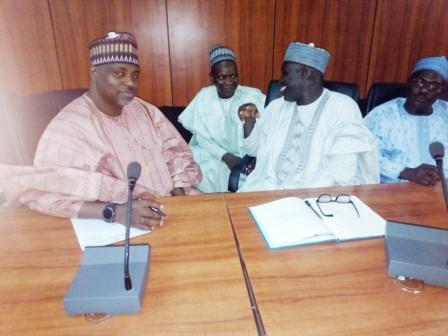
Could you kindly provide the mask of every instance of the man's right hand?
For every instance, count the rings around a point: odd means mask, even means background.
[[[149,208],[152,207],[161,209],[162,205],[158,202],[154,200],[155,198],[152,194],[148,193],[143,193],[138,200],[133,200],[132,213],[132,221],[131,226],[144,230],[153,230],[157,227],[162,225],[164,217],[160,215],[154,211]],[[126,217],[127,203],[124,203],[117,206],[116,213],[115,222],[118,222],[124,224],[126,223]]]
[[[406,168],[400,173],[399,178],[415,182],[420,184],[429,186],[430,185],[435,185],[440,179],[440,175],[438,170],[436,166],[427,164],[422,164],[415,168]]]
[[[257,109],[256,105],[252,103],[248,103],[241,105],[238,110],[238,114],[240,119],[243,123],[248,122],[255,122],[255,118],[259,118],[260,114]]]
[[[259,113],[255,104],[251,103],[248,103],[241,105],[238,110],[238,115],[240,119],[244,125],[244,136],[245,138],[249,136],[253,129],[256,121],[257,120],[255,119],[260,117],[260,113]]]

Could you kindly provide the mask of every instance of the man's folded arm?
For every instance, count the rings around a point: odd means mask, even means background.
[[[31,208],[51,215],[71,217],[76,217],[81,207],[84,202],[95,201],[107,202],[116,201],[125,201],[127,198],[127,182],[101,173],[82,170],[77,168],[48,166],[6,166],[0,166],[0,178],[5,189],[5,193],[8,203],[12,205],[19,204],[23,204],[27,205]],[[144,191],[138,185],[135,191],[136,195]]]
[[[156,127],[161,138],[162,146],[162,154],[165,159],[173,184],[172,196],[183,194],[178,188],[193,187],[202,180],[202,175],[199,167],[193,159],[192,153],[188,145],[180,135],[172,124],[161,113],[154,113],[152,116],[155,122]]]

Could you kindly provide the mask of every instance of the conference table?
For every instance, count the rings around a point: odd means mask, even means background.
[[[82,254],[69,219],[48,216],[23,208],[0,208],[0,233],[2,237],[0,267],[0,335],[257,335],[257,328],[246,284],[247,279],[253,291],[260,318],[267,335],[446,335],[448,331],[448,289],[427,285],[420,294],[404,292],[387,275],[385,267],[384,238],[337,243],[329,243],[269,250],[248,212],[247,207],[290,196],[313,197],[323,193],[356,195],[384,218],[439,227],[448,228],[448,218],[440,186],[425,187],[409,183],[398,185],[377,185],[248,193],[222,194],[161,198],[168,216],[163,227],[148,234],[132,239],[132,243],[150,243],[152,251],[150,270],[141,313],[128,315],[115,315],[101,324],[86,321],[83,316],[67,317],[63,307],[63,298],[81,262]],[[246,267],[248,276],[245,280],[242,265]],[[239,258],[238,247],[243,261]]]
[[[0,208],[0,255],[0,335],[109,335],[256,335],[256,328],[230,225],[223,195],[163,198],[164,210],[168,215],[163,226],[147,235],[132,239],[132,243],[149,243],[151,247],[151,263],[141,311],[137,314],[115,315],[102,324],[88,323],[82,315],[69,318],[64,311],[63,298],[81,262],[82,254],[69,219],[46,216],[24,208]]]
[[[265,330],[268,335],[426,335],[448,335],[448,289],[434,286],[425,286],[422,292],[418,294],[403,291],[386,272],[384,238],[294,247],[277,250],[269,250],[246,208],[284,197],[294,196],[302,198],[316,197],[323,193],[356,195],[385,219],[448,228],[448,216],[440,186],[426,187],[411,183],[406,184],[361,186],[318,189],[307,189],[258,193],[239,193],[226,195],[226,201],[251,282]]]

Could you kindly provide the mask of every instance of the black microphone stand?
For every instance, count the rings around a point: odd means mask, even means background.
[[[135,185],[131,179],[128,184],[128,196],[127,205],[126,220],[125,243],[124,266],[124,279],[125,289],[128,291],[132,289],[132,283],[131,278],[129,272],[129,254],[130,228],[132,220],[132,196]]]
[[[446,208],[448,211],[448,195],[446,181],[443,168],[443,160],[440,158],[435,159],[439,172],[441,178],[442,186],[444,197]]]

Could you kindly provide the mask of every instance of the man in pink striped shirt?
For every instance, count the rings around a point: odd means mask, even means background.
[[[109,33],[107,37],[93,41],[90,47],[91,83],[88,92],[65,107],[50,123],[40,140],[32,167],[0,167],[0,177],[9,204],[21,203],[39,211],[53,215],[84,218],[95,218],[124,223],[126,210],[123,202],[127,197],[126,167],[132,161],[138,161],[142,166],[142,173],[134,192],[133,226],[145,229],[156,228],[164,219],[149,207],[161,208],[161,204],[155,200],[157,196],[181,195],[198,193],[194,186],[201,180],[201,173],[187,144],[173,126],[156,107],[136,97],[140,71],[135,37],[128,33]]]

